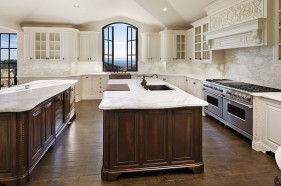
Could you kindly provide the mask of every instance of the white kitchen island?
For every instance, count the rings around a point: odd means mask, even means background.
[[[130,79],[126,80],[110,80],[107,84],[127,84],[130,91],[105,91],[99,108],[103,110],[103,156],[102,179],[109,181],[116,180],[121,174],[131,172],[158,171],[168,169],[190,169],[195,173],[202,173],[204,170],[204,165],[202,157],[202,107],[209,105],[204,101],[199,99],[187,93],[172,85],[157,79],[148,79],[147,86],[154,85],[154,88],[164,87],[167,90],[157,90],[153,91],[144,89],[141,85],[141,80],[137,79]]]

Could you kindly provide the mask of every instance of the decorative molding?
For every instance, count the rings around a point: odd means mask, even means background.
[[[247,0],[245,3],[245,1],[238,4],[234,5],[215,14],[211,15],[210,16],[210,30],[213,31],[219,30],[227,27],[248,21],[252,20],[253,19],[262,18],[264,15],[264,0]]]
[[[212,50],[224,49],[237,48],[253,46],[257,46],[264,45],[264,36],[265,24],[266,20],[264,18],[260,18],[258,19],[252,20],[245,22],[216,31],[212,31],[205,34],[207,40],[209,40],[210,48]]]

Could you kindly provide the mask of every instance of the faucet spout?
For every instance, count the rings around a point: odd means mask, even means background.
[[[145,78],[148,77],[154,77],[158,78],[158,75],[156,74],[154,74],[150,76],[143,75],[142,78],[141,86],[143,86],[147,91],[148,89],[147,82]]]

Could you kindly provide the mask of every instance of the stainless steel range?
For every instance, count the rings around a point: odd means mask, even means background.
[[[203,82],[205,100],[210,104],[205,109],[205,113],[213,117],[250,139],[252,139],[253,117],[253,97],[250,93],[261,92],[281,92],[281,90],[271,88],[252,84],[241,82],[237,82],[227,79],[210,79]]]

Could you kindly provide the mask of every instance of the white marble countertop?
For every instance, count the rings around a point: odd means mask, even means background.
[[[64,91],[73,85],[77,83],[77,80],[41,80],[39,81],[35,81],[28,83],[1,90],[0,91],[0,112],[22,112],[30,110],[37,106],[37,105],[54,96]],[[26,89],[24,85],[28,85],[31,87],[27,89]]]
[[[130,91],[106,91],[104,92],[102,101],[98,107],[103,110],[128,109],[163,109],[168,108],[191,107],[206,106],[209,104],[205,101],[195,97],[176,87],[168,83],[158,79],[147,79],[149,85],[167,85],[175,90],[161,91],[153,91],[145,90],[141,85],[141,79],[128,79],[126,80],[109,80],[108,84],[128,84]]]
[[[260,97],[269,99],[281,102],[281,92],[266,92],[264,93],[252,93],[251,95],[255,96],[256,97]]]

